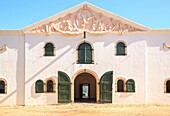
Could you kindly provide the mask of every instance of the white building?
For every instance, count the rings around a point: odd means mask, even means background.
[[[170,38],[170,30],[152,29],[138,24],[104,10],[85,2],[72,8],[20,30],[0,30],[0,105],[31,105],[56,104],[66,102],[107,102],[115,104],[170,104],[170,73],[169,69],[170,65]]]

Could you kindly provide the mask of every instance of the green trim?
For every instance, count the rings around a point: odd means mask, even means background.
[[[44,56],[54,56],[54,48],[55,48],[53,44],[51,43],[47,43],[44,48],[45,49],[45,53]]]
[[[133,79],[129,79],[128,81],[127,79],[126,87],[126,91],[129,92],[135,92],[135,81]]]
[[[42,80],[37,80],[35,84],[35,93],[44,93],[44,84]]]
[[[119,42],[116,47],[116,55],[118,56],[122,56],[126,55],[126,46],[123,42]]]
[[[69,76],[64,72],[60,71],[58,71],[58,102],[61,103],[70,103],[71,101],[71,84]]]
[[[109,72],[104,73],[101,78],[100,81],[100,102],[103,103],[112,103],[112,89],[113,75],[113,71],[109,71]]]
[[[93,50],[90,44],[85,42],[81,44],[80,44],[78,48],[78,58],[77,63],[80,64],[92,64],[93,63],[92,56],[92,50]]]

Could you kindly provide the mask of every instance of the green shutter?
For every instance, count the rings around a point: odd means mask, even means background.
[[[67,103],[71,102],[71,85],[69,76],[65,73],[60,71],[58,73],[58,102],[61,103]]]
[[[35,86],[36,93],[43,93],[44,91],[44,84],[42,80],[37,80]]]
[[[91,64],[92,62],[92,49],[91,45],[85,42],[81,44],[80,44],[78,48],[78,63],[81,64]]]
[[[78,50],[78,63],[81,64],[85,62],[85,51],[83,49],[79,49],[81,50]]]
[[[113,78],[112,80],[113,76],[113,71],[108,71],[110,72],[107,72],[101,77],[100,82],[100,102],[105,103],[111,103],[112,101],[112,82]]]
[[[54,56],[54,47],[52,43],[47,43],[45,46],[45,56]]]
[[[117,45],[117,49],[116,47],[117,51],[117,55],[126,55],[125,51],[126,47],[124,43],[123,42],[119,42]]]
[[[127,80],[126,86],[127,92],[135,92],[135,83],[133,79],[128,79],[130,80]]]
[[[86,49],[86,62],[87,64],[91,64],[92,62],[92,50],[90,49]]]

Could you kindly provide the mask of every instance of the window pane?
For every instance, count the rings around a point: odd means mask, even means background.
[[[89,64],[92,63],[92,49],[90,44],[83,42],[85,43],[80,44],[80,46],[78,48],[78,63],[84,64],[82,63],[87,64],[85,63]]]
[[[86,63],[92,63],[92,51],[88,49],[87,51],[86,49]]]
[[[36,83],[36,93],[43,93],[44,91],[44,84],[42,80],[38,80]]]
[[[0,81],[0,93],[5,93],[5,85],[4,81]]]
[[[45,56],[54,56],[54,47],[52,43],[47,43],[45,46]]]
[[[135,92],[135,84],[134,80],[130,79],[127,81],[127,86],[126,86],[127,88],[127,92]]]
[[[120,92],[124,92],[124,85],[122,80],[118,80],[117,87],[117,91]]]
[[[53,82],[54,81],[51,80],[47,81],[47,92],[53,92]]]
[[[126,47],[124,43],[121,42],[117,44],[117,55],[125,55],[125,49]]]
[[[166,93],[170,93],[170,82],[169,79],[166,83]]]
[[[78,51],[78,63],[85,63],[85,51],[81,49],[79,50]]]

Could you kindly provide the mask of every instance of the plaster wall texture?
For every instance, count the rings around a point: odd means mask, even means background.
[[[24,105],[25,96],[24,95],[25,91],[24,84],[25,77],[24,62],[24,35],[21,33],[0,33],[0,46],[3,46],[5,43],[8,47],[6,51],[0,51],[0,78],[2,78],[6,80],[7,82],[7,93],[5,94],[0,94],[0,105]]]
[[[89,69],[93,71],[97,74],[99,79],[106,71],[113,71],[113,89],[112,102],[115,104],[146,104],[144,103],[153,104],[169,104],[169,94],[164,93],[164,83],[165,79],[169,77],[170,73],[168,68],[170,65],[170,50],[162,48],[162,44],[170,42],[169,38],[170,34],[125,34],[121,36],[112,33],[108,34],[104,34],[98,35],[87,34],[86,41],[92,43],[94,50],[94,64],[76,64],[76,50],[79,44],[84,41],[83,39],[83,35],[65,35],[57,33],[47,36],[43,34],[27,34],[17,33],[7,34],[9,33],[0,34],[0,47],[7,43],[8,47],[8,51],[0,51],[0,78],[6,79],[7,83],[7,94],[0,94],[0,105],[31,105],[54,104],[58,104],[58,91],[57,87],[58,79],[58,71],[63,71],[69,75],[70,79],[72,79],[72,76],[78,71],[82,69]],[[44,82],[49,78],[55,79],[56,87],[55,93],[44,93],[40,94],[35,93],[35,83],[38,79],[42,79]],[[135,93],[126,93],[128,92],[120,93],[116,92],[115,85],[116,87],[116,79],[123,76],[126,80],[130,79],[134,79],[136,85]],[[127,56],[115,56],[115,48],[116,42],[122,40],[127,44]],[[44,47],[47,42],[52,42],[55,46],[55,56],[49,57],[44,57]]]
[[[170,64],[169,59],[170,61],[170,53],[169,49],[165,48],[163,48],[162,43],[170,43],[170,35],[168,34],[162,35],[159,34],[155,35],[148,35],[147,42],[148,49],[147,52],[148,56],[147,60],[147,92],[148,104],[169,104],[170,102],[170,94],[168,93],[164,93],[165,87],[164,83],[166,79],[170,77],[170,73],[169,68]]]
[[[58,76],[57,73],[59,71],[63,71],[67,73],[70,78],[78,71],[82,69],[88,69],[92,70],[97,73],[99,79],[105,72],[110,71],[114,71],[113,82],[113,103],[145,103],[145,96],[146,98],[145,92],[146,58],[146,35],[126,35],[120,36],[116,34],[106,34],[98,36],[88,34],[86,40],[92,44],[94,48],[94,64],[76,64],[76,51],[77,47],[80,43],[84,41],[82,35],[72,36],[66,36],[59,34],[54,34],[49,36],[32,34],[27,34],[26,37],[26,80],[25,78],[26,84],[26,96],[25,100],[28,105],[40,103],[46,104],[53,103],[57,103],[57,92],[50,94],[46,93],[42,94],[35,94],[35,88],[34,88],[36,80],[40,79],[45,80],[46,78],[53,77],[56,81]],[[117,93],[114,87],[116,83],[115,81],[117,77],[122,77],[126,79],[126,80],[130,79],[134,79],[136,83],[136,93]],[[115,42],[122,40],[127,43],[127,56],[115,56]],[[47,57],[43,56],[44,54],[44,47],[46,42],[51,42],[55,44],[56,53],[55,51],[56,56],[51,57]],[[50,99],[47,98],[51,95]],[[139,85],[142,84],[142,87]]]

